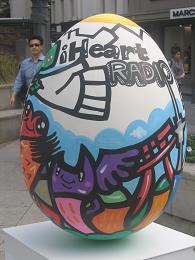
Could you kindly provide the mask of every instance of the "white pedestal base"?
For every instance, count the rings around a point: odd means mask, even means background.
[[[59,228],[51,222],[47,221],[33,224],[13,227],[4,229],[5,235],[5,248],[6,260],[70,260],[95,260],[99,259],[126,260],[143,260],[147,259],[164,260],[195,260],[195,237],[184,234],[158,224],[153,223],[144,229],[124,239],[107,241],[96,241],[75,237]]]

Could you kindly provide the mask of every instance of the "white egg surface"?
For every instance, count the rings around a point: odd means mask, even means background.
[[[143,228],[157,218],[172,199],[180,181],[183,162],[185,157],[186,135],[185,113],[176,81],[165,57],[160,49],[147,32],[131,20],[114,14],[100,14],[85,19],[75,25],[62,35],[49,51],[30,87],[25,103],[20,134],[21,144],[21,158],[23,173],[27,187],[33,199],[39,208],[57,225],[73,234],[91,239],[113,239],[123,237]]]

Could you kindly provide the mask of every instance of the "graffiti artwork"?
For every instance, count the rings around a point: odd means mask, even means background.
[[[180,180],[183,162],[185,157],[186,135],[185,114],[176,82],[167,61],[157,45],[145,31],[132,21],[117,15],[103,14],[87,18],[75,25],[60,37],[48,53],[39,71],[31,84],[25,103],[20,134],[21,146],[21,162],[26,185],[33,200],[42,211],[46,215],[57,225],[73,234],[91,239],[113,239],[123,237],[143,228],[157,218],[174,196]]]

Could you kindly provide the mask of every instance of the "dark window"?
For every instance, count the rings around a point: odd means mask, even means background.
[[[1,0],[0,3],[0,18],[9,18],[10,16],[10,7],[9,0]]]

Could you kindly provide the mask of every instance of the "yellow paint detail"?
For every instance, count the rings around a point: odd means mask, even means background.
[[[68,203],[68,206],[70,210],[74,215],[75,213],[74,209],[71,203]]]
[[[73,219],[78,223],[80,223],[79,219],[75,216],[73,216]]]
[[[106,23],[119,24],[132,26],[136,27],[140,27],[136,23],[124,17],[117,15],[107,13],[109,14],[101,14],[93,16],[87,18],[82,20],[81,22],[91,22],[102,23]]]
[[[34,166],[30,168],[30,172],[31,171],[35,174],[37,170],[37,169],[36,165],[32,165]]]
[[[132,229],[134,230],[138,230],[143,228],[148,225],[158,217],[163,209],[164,209],[168,200],[170,191],[166,191],[166,192],[160,195],[154,197],[152,206],[148,214],[141,223],[134,228]]]
[[[59,206],[59,207],[62,213],[65,213],[65,211],[63,206],[60,201]]]
[[[130,207],[124,207],[126,208],[114,209],[106,209],[102,212],[94,217],[92,220],[93,225],[99,230],[102,232],[109,234],[113,233],[114,232],[122,231],[124,228],[123,223],[124,225],[124,220],[128,211]]]
[[[30,146],[27,144],[26,145],[24,141],[21,141],[21,145],[26,149]]]
[[[48,185],[46,180],[40,180],[35,188],[35,191],[40,198],[44,201],[51,206],[52,206],[52,204],[48,188],[47,184]]]
[[[35,162],[32,157],[30,146],[30,142],[27,140],[22,140],[21,143],[21,151],[20,155],[22,168],[23,169],[23,173],[25,180],[26,185],[28,190],[30,190],[31,185],[36,175],[37,171],[40,166],[40,163]]]

